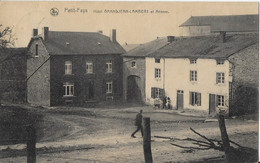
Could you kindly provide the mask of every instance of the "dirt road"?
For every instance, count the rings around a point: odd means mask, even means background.
[[[37,145],[37,149],[46,148],[46,152],[49,149],[58,149],[53,153],[41,152],[37,155],[37,162],[128,162],[144,162],[141,133],[137,133],[137,138],[129,137],[136,127],[133,124],[135,115],[140,109],[144,109],[144,117],[151,117],[152,145],[152,151],[154,162],[182,162],[197,161],[214,157],[220,157],[225,153],[212,150],[195,150],[189,151],[170,145],[171,141],[167,139],[163,139],[155,138],[155,136],[164,136],[183,139],[189,137],[199,139],[189,128],[191,127],[207,137],[220,139],[220,132],[218,126],[218,122],[213,120],[209,122],[205,122],[206,117],[194,116],[187,116],[179,115],[176,111],[166,110],[155,110],[150,107],[128,107],[124,108],[106,109],[108,108],[66,108],[61,111],[54,109],[43,110],[44,118],[43,128],[45,132],[41,140]],[[230,139],[237,142],[241,145],[256,149],[258,140],[257,136],[258,132],[258,122],[253,120],[244,120],[240,118],[234,119],[226,119],[226,125]],[[0,162],[26,162],[26,156],[19,156],[21,157],[1,158]],[[180,143],[184,146],[192,146],[189,142],[182,141],[180,142],[176,141],[175,143]],[[20,145],[8,146],[11,148],[18,148],[23,149],[26,145]],[[70,149],[75,149],[76,146],[78,150],[69,150]],[[64,151],[65,147],[68,150]]]

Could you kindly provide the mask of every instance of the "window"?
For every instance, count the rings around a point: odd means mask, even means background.
[[[217,65],[223,65],[225,61],[226,60],[220,59],[217,60]]]
[[[217,84],[222,83],[226,82],[225,81],[225,74],[223,73],[216,73],[216,82]]]
[[[131,67],[134,68],[136,68],[136,61],[132,61],[131,63]]]
[[[220,106],[224,106],[224,96],[220,95],[217,95],[217,98],[218,106],[222,107]]]
[[[160,63],[160,58],[155,58],[155,63]]]
[[[65,74],[72,74],[72,62],[70,61],[66,61],[65,64]]]
[[[106,71],[107,73],[111,73],[112,71],[112,61],[110,61],[106,63]]]
[[[112,93],[112,83],[113,85],[112,81],[110,82],[106,82],[106,89],[107,87],[106,92],[107,93]]]
[[[159,88],[155,87],[152,87],[151,90],[151,97],[154,98],[163,98],[164,96],[164,89]]]
[[[196,64],[197,63],[197,59],[190,59],[190,64]]]
[[[93,63],[91,62],[86,62],[86,73],[93,73]]]
[[[35,47],[35,56],[38,56],[38,44],[36,44]]]
[[[74,84],[72,83],[65,83],[64,86],[64,92],[65,90],[64,95],[65,96],[74,96]]]
[[[155,77],[156,79],[161,78],[161,69],[156,68],[155,71]]]
[[[190,81],[197,81],[197,71],[190,71]]]
[[[190,104],[194,106],[194,105],[201,106],[201,93],[194,92],[190,92]]]

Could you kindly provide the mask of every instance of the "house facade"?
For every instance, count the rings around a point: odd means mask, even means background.
[[[150,42],[148,42],[144,44],[142,44],[122,55],[123,57],[123,96],[125,101],[132,102],[138,102],[145,103],[146,101],[146,83],[150,81],[146,81],[146,75],[147,71],[146,66],[146,56],[148,56],[152,53],[166,45],[170,42],[172,37],[169,36],[168,38],[164,37],[165,38],[158,38]]]
[[[157,97],[165,96],[170,97],[173,109],[191,109],[203,111],[206,114],[215,115],[219,110],[223,110],[228,114],[245,113],[250,110],[257,110],[258,106],[257,100],[258,76],[258,33],[252,34],[228,35],[224,43],[222,37],[216,36],[206,36],[182,38],[177,38],[171,43],[146,57],[146,80],[150,82],[146,82],[146,102],[152,105]],[[241,101],[243,107],[239,109],[235,101]],[[238,96],[237,85],[244,88]],[[250,89],[255,91],[249,94]]]
[[[98,32],[65,32],[51,31],[46,27],[45,27],[42,35],[38,35],[37,30],[34,30],[34,34],[28,46],[28,49],[30,57],[27,61],[27,102],[35,104],[52,106],[55,105],[61,105],[70,103],[75,104],[87,104],[93,102],[97,102],[109,100],[117,100],[121,99],[122,93],[122,58],[120,55],[124,53],[124,49],[120,46],[116,40],[116,30],[113,30],[110,38]]]

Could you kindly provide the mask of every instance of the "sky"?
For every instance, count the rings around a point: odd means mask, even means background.
[[[0,1],[0,25],[13,27],[13,34],[17,39],[15,43],[15,47],[26,47],[28,44],[32,35],[32,29],[37,28],[41,34],[43,26],[49,27],[50,31],[69,31],[92,32],[96,32],[102,30],[105,35],[109,36],[111,29],[117,29],[117,41],[121,44],[127,43],[130,44],[138,44],[147,42],[156,39],[156,37],[164,37],[169,35],[176,36],[180,35],[180,29],[179,25],[186,21],[191,16],[224,15],[233,15],[258,14],[258,2],[252,2],[248,3],[242,2],[172,2],[81,2],[55,2],[51,1],[45,2],[6,2]],[[51,15],[51,9],[54,8],[56,12],[58,8],[58,15],[55,16]],[[123,10],[131,11],[131,13],[115,13],[116,9],[119,12]]]

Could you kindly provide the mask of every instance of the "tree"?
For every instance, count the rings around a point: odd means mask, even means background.
[[[15,37],[14,39],[12,32],[12,28],[8,26],[6,27],[4,27],[1,23],[0,26],[0,48],[8,48],[14,46]]]

